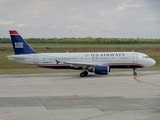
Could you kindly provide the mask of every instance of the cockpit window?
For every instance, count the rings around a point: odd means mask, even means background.
[[[149,56],[143,56],[144,60],[145,59],[149,58]]]

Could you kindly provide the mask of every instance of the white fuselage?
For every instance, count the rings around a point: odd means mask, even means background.
[[[117,68],[133,68],[133,75],[136,76],[137,74],[135,70],[136,68],[140,68],[153,66],[156,62],[151,58],[149,58],[147,54],[136,52],[89,52],[69,53],[36,53],[31,47],[19,34],[16,30],[9,30],[10,35],[15,55],[13,55],[7,56],[7,59],[17,62],[25,64],[27,64],[35,66],[49,68],[60,69],[64,69],[68,68],[73,69],[80,69],[83,71],[80,73],[80,77],[84,77],[88,75],[88,72],[93,72],[98,75],[107,75],[110,70],[110,69]]]
[[[11,55],[7,57],[10,60],[21,63],[28,64],[36,66],[45,67],[60,68],[64,68],[65,66],[74,67],[76,68],[79,65],[74,65],[75,62],[78,63],[82,64],[85,63],[95,64],[99,65],[99,64],[108,66],[111,68],[133,68],[148,67],[152,66],[156,63],[153,59],[148,57],[146,54],[137,52],[83,52],[79,53],[43,53],[29,54],[15,55]],[[73,63],[72,65],[66,63]]]

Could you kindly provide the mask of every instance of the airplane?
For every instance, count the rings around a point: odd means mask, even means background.
[[[133,70],[133,76],[137,76],[136,68],[141,68],[150,67],[156,64],[156,61],[148,56],[147,54],[131,51],[133,52],[75,52],[69,53],[71,52],[61,53],[39,53],[35,52],[32,48],[21,36],[16,30],[9,30],[10,35],[15,55],[11,55],[7,56],[7,59],[20,63],[31,65],[39,67],[49,68],[58,69],[73,69],[82,70],[81,74],[80,72],[80,77],[84,77],[88,75],[88,72],[92,72],[98,75],[106,75],[112,70],[110,69],[121,68],[132,68]]]

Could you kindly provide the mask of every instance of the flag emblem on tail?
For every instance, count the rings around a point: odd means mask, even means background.
[[[23,48],[23,42],[15,42],[15,48]]]

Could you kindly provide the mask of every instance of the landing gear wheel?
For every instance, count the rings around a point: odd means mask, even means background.
[[[85,73],[83,71],[81,74],[80,72],[80,77],[85,77]]]
[[[133,68],[133,76],[137,76],[138,75],[136,71],[135,72],[135,68]]]
[[[133,72],[133,75],[136,76],[138,75],[137,72]]]
[[[89,75],[88,74],[88,72],[86,71],[84,71],[85,76]]]
[[[80,72],[80,77],[84,77],[85,75],[83,71],[81,74]]]
[[[84,77],[88,75],[88,73],[89,72],[85,71],[81,73],[80,72],[80,77]]]

